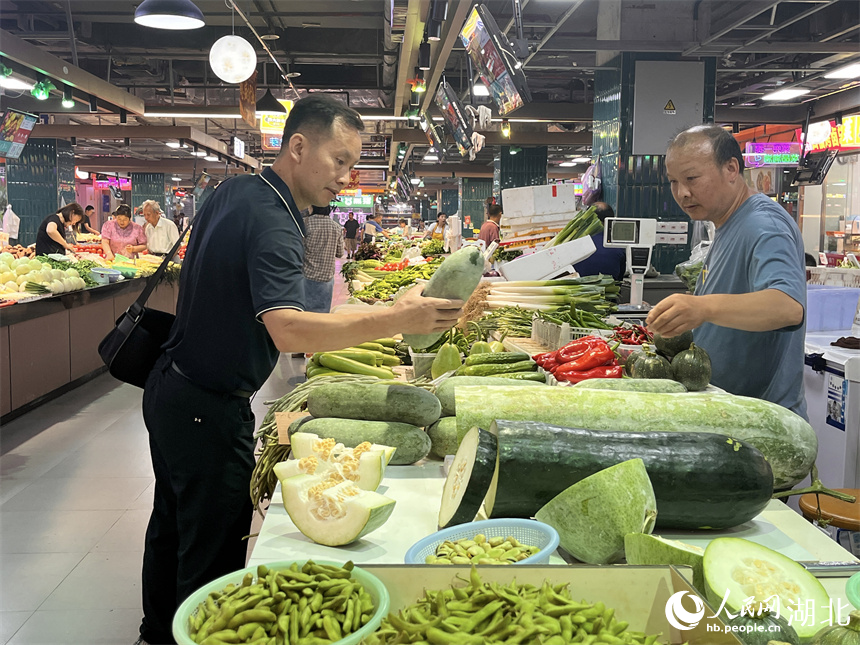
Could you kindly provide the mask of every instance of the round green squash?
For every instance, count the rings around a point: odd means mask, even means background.
[[[687,331],[679,335],[671,337],[664,337],[655,333],[653,337],[653,343],[657,351],[661,354],[672,360],[675,355],[689,348],[693,341],[693,336],[692,331]]]
[[[673,374],[672,367],[668,360],[663,357],[646,350],[643,356],[637,359],[634,364],[631,374],[633,378],[658,379],[673,379]]]
[[[787,643],[791,645],[800,645],[800,639],[796,632],[786,619],[766,611],[756,615],[738,615],[723,622],[728,626],[742,629],[732,633],[745,645],[766,645],[771,641],[778,641]]]
[[[674,357],[671,363],[672,373],[672,378],[685,386],[688,391],[701,391],[707,388],[711,377],[711,362],[707,351],[693,343],[690,348],[679,353]]]
[[[836,624],[824,628],[814,636],[811,645],[860,645],[860,610],[854,610],[849,615],[849,621],[847,625],[840,625]]]
[[[637,360],[645,355],[644,351],[636,350],[630,354],[627,358],[625,362],[625,370],[626,374],[632,376],[632,372],[633,366]]]

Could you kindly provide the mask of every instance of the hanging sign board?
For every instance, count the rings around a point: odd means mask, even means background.
[[[850,150],[860,148],[860,115],[844,116],[842,125],[836,125],[835,121],[828,121],[810,124],[808,131],[808,143],[806,147],[808,152],[821,152],[829,149]],[[796,130],[796,137],[799,142],[803,139],[802,128]]]
[[[286,114],[276,115],[264,115],[260,117],[260,133],[283,134],[285,123],[293,105],[293,101],[284,99],[278,99],[278,102],[282,104],[286,110]]]
[[[253,74],[239,85],[239,110],[243,120],[247,124],[252,128],[256,127],[256,117],[255,113],[256,105],[256,85],[257,71],[255,70]]]
[[[263,151],[279,151],[282,144],[282,136],[280,135],[262,133],[262,142],[261,147]]]

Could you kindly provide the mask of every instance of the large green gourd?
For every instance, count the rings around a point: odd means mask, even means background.
[[[473,246],[463,248],[446,258],[433,275],[423,290],[423,295],[427,297],[450,299],[460,299],[465,303],[472,294],[480,281],[484,270],[484,257],[478,248]],[[426,349],[438,341],[447,332],[438,332],[429,334],[403,334],[404,343],[416,349]]]

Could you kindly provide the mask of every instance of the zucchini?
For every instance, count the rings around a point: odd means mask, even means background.
[[[376,421],[364,421],[329,418],[314,418],[303,425],[300,431],[319,435],[322,438],[333,438],[337,442],[353,448],[365,441],[372,443],[395,447],[396,451],[389,464],[394,465],[412,464],[426,457],[431,447],[431,441],[422,428],[403,423]]]
[[[494,419],[538,421],[562,426],[628,432],[664,431],[669,432],[706,432],[727,435],[750,444],[762,452],[773,470],[775,490],[789,489],[807,477],[817,454],[818,440],[814,430],[806,421],[786,408],[767,401],[727,394],[698,393],[672,394],[548,387],[544,389],[521,391],[480,386],[458,387],[457,398],[458,435],[462,437],[472,426],[488,428]]]
[[[459,299],[465,303],[471,296],[481,279],[484,269],[484,257],[478,248],[474,246],[469,246],[461,249],[452,254],[443,261],[424,288],[422,295],[428,297],[448,299]],[[416,349],[425,349],[435,344],[446,332],[438,332],[430,334],[404,334],[403,339],[407,344]]]
[[[364,364],[354,360],[330,353],[323,353],[320,357],[320,362],[322,366],[332,370],[354,374],[373,376],[384,379],[389,379],[395,377],[390,368],[377,367]]]
[[[530,360],[531,358],[528,354],[519,352],[505,352],[503,353],[481,353],[468,356],[465,360],[465,364],[469,366],[474,365],[488,364],[511,363]]]
[[[598,379],[588,379],[575,384],[571,387],[585,389],[594,389],[662,393],[686,393],[687,391],[683,384],[671,379],[641,379],[619,378],[600,378]]]
[[[438,421],[427,428],[427,433],[431,441],[431,449],[430,456],[440,459],[444,459],[446,455],[453,455],[457,453],[458,446],[456,424],[456,418],[452,416],[440,418]]]
[[[473,521],[478,513],[492,479],[496,460],[497,446],[496,437],[485,430],[473,428],[466,435],[458,448],[445,482],[440,507],[438,522],[440,529]]]
[[[441,404],[443,416],[452,416],[456,415],[455,389],[467,385],[478,386],[482,385],[495,386],[526,386],[540,385],[540,383],[528,381],[507,381],[496,378],[476,376],[475,377],[454,375],[442,382],[437,388],[435,393]]]
[[[652,484],[657,503],[657,526],[661,528],[684,529],[722,529],[736,526],[750,520],[761,512],[773,494],[773,477],[771,468],[760,451],[745,443],[722,435],[700,432],[683,433],[665,432],[621,432],[567,428],[537,422],[496,420],[489,428],[499,439],[498,475],[487,496],[486,509],[488,517],[532,517],[539,508],[569,486],[606,468],[634,458],[641,458]]]
[[[374,342],[381,345],[385,347],[395,348],[397,344],[397,340],[393,338],[383,338],[381,339],[376,339]]]
[[[408,385],[385,385],[354,383],[328,383],[320,386],[311,391],[307,400],[307,410],[313,416],[319,418],[329,417],[373,421],[387,421],[404,423],[420,427],[428,426],[438,420],[441,414],[441,405],[436,396],[424,389]]]
[[[384,353],[384,346],[378,343],[374,342],[365,342],[354,346],[359,349],[369,350]]]
[[[546,373],[531,371],[529,372],[519,372],[496,374],[489,375],[488,378],[497,378],[510,379],[520,381],[530,381],[542,383],[546,383]]]
[[[519,372],[536,371],[538,367],[534,361],[528,360],[512,363],[488,364],[471,365],[465,368],[464,373],[467,376],[486,376]],[[495,356],[495,354],[490,354],[490,356]]]
[[[392,367],[401,365],[401,361],[398,357],[391,355],[385,354],[382,358],[382,365]]]

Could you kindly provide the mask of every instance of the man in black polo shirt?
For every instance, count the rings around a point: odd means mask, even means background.
[[[258,176],[242,176],[222,183],[197,215],[181,278],[177,317],[163,355],[148,378],[142,403],[156,481],[153,510],[146,534],[143,570],[143,618],[140,643],[173,643],[170,624],[177,606],[193,591],[213,579],[244,566],[252,507],[247,490],[254,465],[253,416],[248,398],[269,378],[280,353],[333,350],[395,333],[426,333],[451,329],[460,314],[461,301],[420,297],[420,288],[408,292],[391,308],[366,314],[337,315],[305,312],[302,267],[304,227],[300,212],[314,205],[327,206],[349,182],[350,172],[360,157],[362,123],[357,112],[320,93],[296,102],[285,125],[282,150],[273,165]]]

